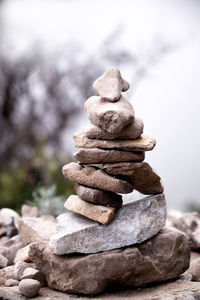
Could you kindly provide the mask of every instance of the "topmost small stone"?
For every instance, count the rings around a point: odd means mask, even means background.
[[[121,91],[123,92],[129,89],[130,86],[129,83],[122,78],[121,74],[119,69],[113,67],[106,72],[94,82],[93,86],[94,88],[99,94],[103,100],[107,100],[113,102],[117,101],[120,99],[121,95]]]

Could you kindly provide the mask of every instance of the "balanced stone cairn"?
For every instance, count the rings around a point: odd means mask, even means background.
[[[116,68],[111,68],[94,82],[93,86],[100,96],[92,96],[84,103],[84,108],[90,121],[88,128],[74,136],[75,147],[82,148],[73,155],[79,163],[71,162],[63,167],[63,174],[66,179],[76,182],[75,187],[76,195],[71,195],[63,206],[74,213],[65,213],[58,217],[60,232],[52,238],[50,243],[54,250],[54,253],[59,255],[76,252],[87,253],[94,253],[122,247],[142,242],[152,237],[165,225],[166,215],[166,204],[160,177],[156,174],[148,163],[143,161],[145,157],[145,152],[153,149],[156,143],[154,139],[142,135],[144,126],[142,120],[136,117],[131,103],[124,98],[121,93],[129,90],[129,83],[122,78],[120,71]],[[151,196],[122,205],[122,194],[131,193],[134,189],[143,194]]]

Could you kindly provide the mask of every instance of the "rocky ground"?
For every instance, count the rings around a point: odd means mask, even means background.
[[[49,246],[48,240],[56,232],[58,224],[56,219],[52,216],[40,216],[37,208],[24,205],[20,216],[15,212],[7,208],[0,210],[0,299],[14,300],[31,298],[40,299],[136,299],[149,299],[153,300],[162,299],[200,299],[200,237],[199,233],[200,217],[198,213],[191,213],[183,214],[179,212],[170,212],[168,218],[168,225],[150,240],[135,246],[89,255],[82,254],[73,256],[55,256]],[[77,283],[74,274],[81,280],[84,293],[96,284],[95,289],[101,291],[102,285],[107,285],[109,289],[106,293],[91,297],[78,294],[66,293],[68,282],[75,287]],[[107,272],[112,269],[107,267],[118,261],[112,276],[121,276],[121,291],[119,281],[116,280],[119,291],[113,291],[117,285],[110,285],[106,282]],[[88,276],[87,265],[93,265],[96,270],[95,278]],[[191,257],[190,268],[185,272],[188,267],[186,260],[190,252],[188,248],[188,240],[191,248]],[[133,287],[133,279],[135,283],[135,289],[128,289],[129,282]],[[126,265],[130,266],[125,276],[123,271]],[[156,280],[158,284],[148,285]],[[77,272],[71,272],[72,268]],[[180,231],[185,232],[184,236]],[[175,279],[170,281],[170,277]],[[150,259],[146,259],[147,255]]]

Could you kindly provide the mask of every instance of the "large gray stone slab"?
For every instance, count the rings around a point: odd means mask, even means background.
[[[97,252],[109,250],[140,243],[150,238],[159,232],[165,224],[166,220],[166,203],[164,194],[158,194],[160,195],[151,196],[123,205],[116,214],[115,219],[108,225],[101,225],[96,222],[89,220],[82,216],[72,213],[63,214],[58,217],[59,229],[58,233],[52,236],[50,240],[50,246],[53,250],[55,254],[60,255],[77,252],[80,253],[97,253]]]

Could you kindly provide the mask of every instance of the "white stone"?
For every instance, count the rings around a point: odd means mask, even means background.
[[[118,211],[114,220],[109,225],[101,225],[96,222],[87,219],[79,215],[72,213],[63,214],[58,217],[58,222],[60,226],[58,233],[51,237],[50,242],[50,246],[53,250],[55,254],[60,255],[77,252],[80,253],[95,253],[123,247],[135,244],[140,243],[150,238],[159,232],[165,224],[166,220],[166,204],[164,194],[158,194],[160,195],[151,196],[123,205]]]

